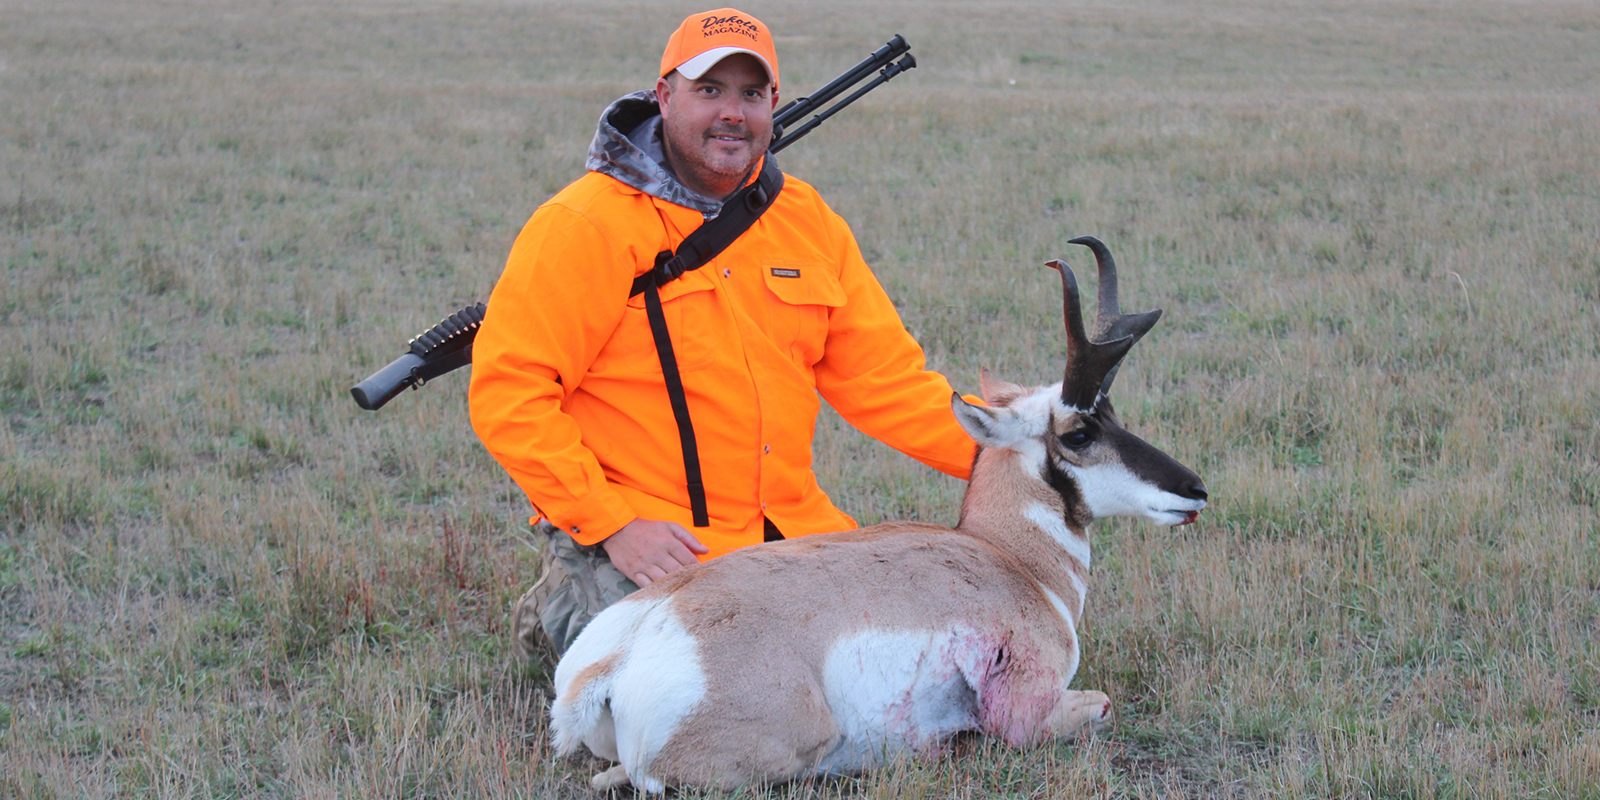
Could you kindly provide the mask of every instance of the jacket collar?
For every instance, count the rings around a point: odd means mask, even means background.
[[[680,182],[667,166],[661,139],[661,118],[655,92],[648,90],[626,95],[610,104],[602,115],[586,161],[586,168],[613,178],[645,194],[698,211],[708,217],[717,215],[723,206],[721,201],[693,191]]]

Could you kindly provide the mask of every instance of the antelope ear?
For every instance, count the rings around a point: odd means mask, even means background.
[[[984,367],[980,369],[980,394],[989,406],[1006,405],[1012,399],[1025,393],[1026,389],[1021,386],[996,377]]]
[[[958,422],[982,447],[1012,448],[1031,437],[1031,426],[1016,411],[1005,407],[979,406],[969,403],[957,393],[952,393],[952,410]]]

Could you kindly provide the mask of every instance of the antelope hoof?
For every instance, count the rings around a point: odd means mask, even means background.
[[[591,787],[599,791],[607,791],[624,787],[630,784],[630,780],[623,766],[619,764],[591,778]]]
[[[1111,701],[1106,694],[1096,691],[1079,691],[1070,693],[1064,700],[1055,729],[1055,736],[1086,735],[1096,733],[1108,727],[1113,717]]]
[[[1109,698],[1101,694],[1102,703],[1096,715],[1089,724],[1087,730],[1091,733],[1097,733],[1103,730],[1109,726],[1113,718],[1113,707]]]

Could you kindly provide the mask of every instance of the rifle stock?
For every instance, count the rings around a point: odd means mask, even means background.
[[[350,392],[358,407],[375,412],[405,389],[419,387],[427,381],[471,363],[472,343],[486,311],[486,305],[482,302],[463,308],[411,340],[407,352],[353,387]]]

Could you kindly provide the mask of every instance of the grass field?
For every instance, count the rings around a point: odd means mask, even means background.
[[[748,5],[777,31],[786,87],[818,87],[899,31],[921,65],[782,155],[785,169],[815,184],[846,219],[935,366],[971,392],[980,365],[1023,383],[1058,380],[1063,350],[1054,256],[1091,266],[1071,237],[1098,235],[1120,256],[1125,309],[1167,309],[1118,378],[1118,408],[1130,428],[1202,473],[1214,500],[1197,525],[1172,531],[1124,521],[1099,525],[1078,686],[1108,692],[1119,718],[1099,737],[1019,753],[980,739],[860,778],[775,788],[772,797],[1600,798],[1600,9],[1590,2],[1037,2]],[[465,375],[451,375],[375,414],[357,411],[346,390],[450,310],[487,296],[515,233],[535,206],[578,174],[598,111],[614,96],[647,85],[666,34],[694,6],[616,3],[0,1],[0,658],[0,797],[583,797],[594,765],[551,755],[544,723],[548,678],[510,656],[506,612],[535,572],[524,499],[474,439],[465,416]],[[953,523],[961,487],[827,419],[818,432],[818,472],[837,501],[865,523],[904,517]]]

